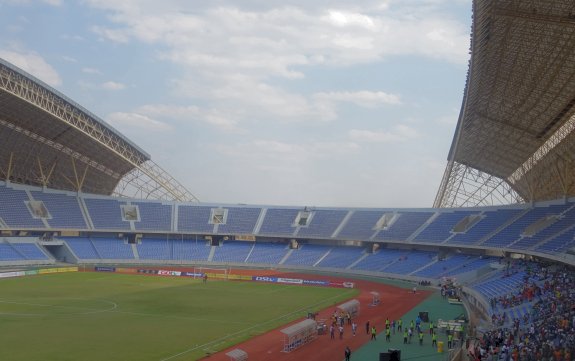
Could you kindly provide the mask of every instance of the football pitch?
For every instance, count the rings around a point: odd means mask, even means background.
[[[78,272],[32,276],[0,280],[0,360],[5,361],[116,361],[168,361],[195,360],[305,316],[307,312],[320,310],[356,296],[360,290],[236,281],[210,281],[205,284],[200,280],[152,276]]]

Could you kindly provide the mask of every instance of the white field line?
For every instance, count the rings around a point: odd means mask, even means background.
[[[214,323],[220,323],[244,325],[247,323],[245,322],[237,322],[226,320],[218,320],[199,318],[175,316],[169,315],[123,311],[118,310],[118,304],[114,302],[106,300],[98,300],[112,305],[112,307],[105,309],[97,309],[82,307],[57,305],[34,303],[19,302],[0,299],[0,303],[41,307],[74,310],[82,310],[88,312],[83,312],[64,314],[60,316],[83,315],[108,312],[112,313],[125,314],[139,316],[176,319],[194,321],[204,321]],[[0,312],[0,315],[25,316],[45,316],[50,315],[45,313],[18,313]]]
[[[186,354],[193,351],[207,347],[213,344],[216,344],[223,341],[227,339],[241,334],[249,331],[258,327],[268,324],[297,313],[323,303],[332,299],[337,298],[343,296],[340,294],[328,298],[311,305],[308,305],[299,309],[285,314],[277,317],[273,319],[260,323],[247,328],[225,336],[201,345],[197,345],[181,352],[160,360],[161,361],[166,361],[171,360]],[[352,291],[350,290],[342,294],[344,295],[347,293],[352,293]]]
[[[88,311],[86,312],[81,312],[70,314],[73,315],[85,315],[97,313],[110,312],[117,309],[118,305],[114,302],[106,300],[97,300],[111,305],[111,307],[104,309],[96,309],[83,307],[71,306],[66,306],[46,304],[34,303],[18,302],[4,299],[0,299],[0,303],[22,305],[39,307],[54,308],[74,310]],[[46,316],[46,314],[40,314],[18,313],[0,313],[4,315],[29,316]],[[85,299],[70,299],[77,301],[88,301]]]

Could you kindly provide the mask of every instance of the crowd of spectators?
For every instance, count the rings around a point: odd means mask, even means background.
[[[534,300],[531,313],[527,319],[522,321],[515,319],[501,326],[496,324],[492,330],[483,333],[476,344],[468,348],[470,356],[473,360],[536,361],[571,361],[575,348],[575,271],[565,266],[552,265],[548,266],[530,263],[521,265],[527,272],[525,287],[521,291],[521,300]]]
[[[508,293],[491,298],[489,302],[492,310],[491,321],[493,325],[503,326],[509,322],[514,324],[527,323],[531,316],[527,313],[523,315],[522,319],[515,318],[510,319],[507,310],[521,305],[526,303],[530,303],[540,298],[542,294],[542,282],[547,282],[548,274],[548,268],[532,262],[526,262],[518,261],[512,264],[509,260],[504,276],[504,279],[520,272],[525,274],[521,284]]]

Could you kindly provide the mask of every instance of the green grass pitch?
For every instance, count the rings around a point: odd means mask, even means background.
[[[206,284],[194,279],[106,273],[79,273],[52,274],[0,280],[0,361],[97,361],[196,360],[211,352],[222,349],[306,315],[308,311],[313,311],[328,307],[358,294],[359,290],[271,284],[239,281],[210,281]]]

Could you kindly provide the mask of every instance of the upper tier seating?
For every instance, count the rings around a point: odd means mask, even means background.
[[[140,221],[135,221],[135,229],[138,230],[163,231],[171,231],[172,217],[172,205],[166,205],[156,202],[132,202],[131,205],[137,205],[139,210]]]
[[[415,237],[414,241],[419,242],[436,243],[440,243],[448,239],[452,234],[451,232],[454,226],[455,226],[466,217],[474,213],[478,213],[473,211],[460,210],[458,211],[440,213],[437,218]]]
[[[87,226],[83,216],[76,196],[69,195],[62,193],[51,193],[35,191],[30,193],[35,200],[42,201],[50,214],[51,218],[47,220],[51,227],[63,229],[86,229]]]
[[[34,218],[31,214],[26,204],[30,200],[26,192],[27,191],[8,188],[4,186],[0,186],[0,200],[1,204],[0,209],[0,218],[8,227],[13,228],[21,227],[26,229],[35,228],[40,229],[45,227],[41,219]]]
[[[379,231],[374,238],[374,240],[385,241],[383,240],[396,241],[403,241],[407,239],[427,221],[435,212],[399,212],[399,218],[387,229]]]
[[[292,236],[296,229],[294,223],[297,216],[300,210],[298,209],[277,209],[269,208],[266,212],[259,234],[264,235],[277,235]]]
[[[227,218],[225,224],[219,224],[218,229],[218,234],[253,234],[254,229],[261,212],[261,208],[247,208],[229,207],[227,210]]]
[[[130,226],[128,221],[124,221],[122,217],[122,212],[121,205],[125,205],[127,203],[111,198],[83,198],[91,218],[93,224],[96,229],[105,230],[129,230]]]
[[[306,226],[300,228],[297,234],[298,237],[307,237],[330,238],[337,228],[341,223],[348,212],[340,210],[317,210],[312,213],[312,216],[310,223]]]
[[[501,248],[505,248],[520,238],[522,232],[529,226],[535,222],[546,216],[553,215],[559,215],[572,205],[569,204],[563,204],[559,205],[553,205],[545,207],[535,207],[531,209],[512,223],[490,238],[483,243],[482,246]]]
[[[379,210],[375,210],[371,211],[367,210],[355,210],[352,214],[337,236],[337,238],[342,239],[365,240],[370,239],[376,232],[374,228],[384,212]]]
[[[523,209],[500,209],[492,211],[485,211],[481,214],[483,218],[464,233],[458,233],[447,241],[448,244],[475,244],[492,233],[524,211]]]
[[[182,232],[214,233],[214,224],[210,224],[211,207],[205,206],[198,206],[180,205],[178,208],[179,215],[178,216],[178,230]]]

